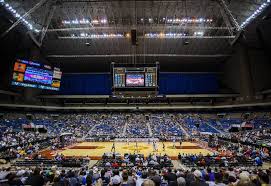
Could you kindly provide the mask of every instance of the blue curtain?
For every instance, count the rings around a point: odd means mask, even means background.
[[[218,85],[218,79],[216,74],[193,74],[171,73],[160,73],[159,82],[159,94],[195,94],[214,93],[218,93],[219,86]]]
[[[218,78],[216,74],[199,74],[165,73],[159,73],[159,94],[195,94],[214,93],[218,93],[219,88],[218,83]],[[62,78],[61,86],[59,94],[74,95],[111,95],[112,93],[111,86],[112,88],[112,75],[104,73],[105,74],[64,74]]]
[[[64,74],[62,78],[61,86],[59,94],[74,95],[107,95],[111,94],[111,86],[112,88],[111,75],[109,74]]]

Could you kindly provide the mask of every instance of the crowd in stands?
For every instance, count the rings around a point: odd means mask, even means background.
[[[105,167],[94,166],[93,168],[89,168],[86,166],[79,168],[64,168],[53,166],[51,168],[37,167],[33,169],[29,168],[21,168],[17,167],[7,168],[2,168],[0,171],[0,184],[4,186],[7,185],[18,186],[22,185],[41,186],[45,185],[62,186],[108,186],[106,185],[115,186],[258,186],[271,184],[271,169],[252,168],[239,166],[237,167],[226,167],[214,168],[208,167],[206,168],[202,167],[183,169],[176,169],[169,167],[158,168],[149,166],[144,167],[142,166],[137,166],[123,167],[112,164]]]
[[[264,161],[270,161],[271,159],[269,150],[266,148],[258,148],[251,146],[238,144],[236,143],[232,143],[225,141],[219,141],[217,144],[216,151],[213,155],[207,154],[209,155],[204,156],[200,153],[199,155],[191,154],[187,154],[179,155],[179,159],[185,164],[190,167],[194,167],[198,166],[205,167],[213,166],[218,167],[235,167],[240,165],[247,166],[262,166]]]
[[[164,113],[162,114],[152,114],[149,122],[152,129],[153,135],[155,137],[159,137],[165,139],[165,138],[169,138],[175,136],[182,136],[183,134],[183,132],[180,126],[180,125],[176,119],[176,116],[172,114]],[[161,124],[162,123],[164,124]]]
[[[118,137],[122,135],[124,124],[125,126],[126,119],[125,115],[116,114],[112,114],[110,113],[108,114],[102,114],[102,116],[98,119],[96,121],[94,128],[91,130],[90,131],[88,135],[91,136],[113,136]]]
[[[263,129],[253,130],[243,131],[231,133],[225,133],[220,135],[221,137],[229,139],[235,142],[242,142],[251,144],[266,145],[270,146],[271,144],[271,129],[269,128],[261,128]]]
[[[205,186],[256,186],[264,184],[271,184],[271,168],[264,170],[260,167],[264,161],[270,161],[270,150],[262,146],[254,146],[254,144],[270,144],[271,140],[270,132],[270,115],[263,114],[259,115],[255,114],[248,118],[228,118],[206,117],[202,114],[160,113],[104,113],[54,114],[34,113],[31,119],[24,114],[18,113],[14,114],[6,113],[0,120],[0,140],[1,157],[17,158],[22,157],[26,154],[36,156],[40,150],[47,147],[57,149],[62,145],[58,137],[64,132],[72,135],[63,140],[67,144],[78,138],[83,138],[92,136],[137,137],[143,138],[153,136],[165,139],[169,139],[185,135],[187,133],[192,136],[197,136],[202,139],[209,139],[205,133],[214,133],[213,146],[218,153],[211,155],[178,154],[180,162],[188,168],[178,169],[173,168],[171,159],[166,155],[159,155],[151,154],[146,157],[139,154],[125,154],[121,160],[115,153],[111,156],[104,155],[103,159],[93,169],[85,166],[78,168],[51,167],[39,166],[33,169],[29,167],[0,168],[0,185],[30,185],[37,186],[42,185],[67,186],[87,185],[96,186],[108,185],[113,186],[193,186],[201,185]],[[248,122],[254,125],[253,130],[228,133],[228,129],[234,124]],[[41,133],[37,131],[29,132],[22,130],[22,124],[44,125],[48,133]],[[57,154],[56,161],[61,161],[66,158]]]
[[[151,154],[147,157],[143,157],[145,156],[142,154],[124,154],[123,159],[122,159],[120,155],[116,154],[113,153],[113,155],[104,153],[103,158],[99,166],[104,167],[110,167],[112,166],[113,168],[126,167],[131,167],[135,166],[142,167],[149,167],[158,168],[171,167],[173,166],[170,158],[165,153],[162,157],[162,155],[155,154]]]
[[[76,138],[83,138],[97,136],[128,137],[128,138],[141,137],[150,137],[169,138],[174,136],[181,137],[187,134],[192,136],[201,133],[228,133],[228,130],[232,124],[240,124],[243,122],[248,122],[252,124],[257,131],[238,133],[232,135],[231,137],[240,139],[246,141],[255,142],[261,140],[260,138],[268,139],[270,136],[265,129],[271,127],[271,116],[266,114],[253,114],[248,118],[231,118],[228,116],[224,118],[219,118],[213,115],[213,118],[206,118],[204,114],[188,113],[169,113],[165,112],[157,113],[114,113],[81,113],[77,114],[71,113],[62,114],[34,113],[31,119],[27,118],[27,114],[13,113],[15,114],[8,113],[4,114],[2,119],[0,119],[0,148],[10,146],[22,145],[45,139],[48,137],[55,137],[63,133],[70,133]],[[40,125],[45,127],[47,131],[46,135],[38,132],[34,133],[26,132],[22,130],[22,124],[27,124]]]
[[[150,137],[149,132],[147,124],[148,120],[147,122],[146,118],[144,114],[136,114],[132,113],[127,115],[128,118],[126,124],[127,124],[126,131],[125,135],[128,137]]]

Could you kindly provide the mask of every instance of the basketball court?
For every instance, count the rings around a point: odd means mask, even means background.
[[[158,151],[154,152],[153,144],[146,142],[138,142],[136,148],[136,143],[134,142],[129,143],[125,142],[115,142],[115,152],[122,155],[126,153],[137,153],[144,154],[144,156],[148,156],[151,153],[162,154],[167,154],[172,158],[176,159],[179,153],[184,154],[201,154],[205,155],[209,154],[211,155],[214,153],[209,150],[205,149],[194,143],[188,142],[183,142],[181,146],[177,143],[174,148],[172,142],[164,142],[165,150],[163,150],[163,143],[159,141],[157,147]],[[67,157],[84,157],[88,156],[92,159],[100,159],[104,153],[112,151],[113,142],[82,142],[58,151],[56,152],[62,154]]]

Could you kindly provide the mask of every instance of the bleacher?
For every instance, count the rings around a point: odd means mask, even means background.
[[[181,160],[182,164],[190,168],[195,167],[203,167],[207,166],[212,167],[234,167],[241,167],[239,166],[252,168],[256,167],[255,161],[251,159],[249,160],[245,160],[240,157],[237,162],[230,162],[230,158],[226,157],[218,159],[215,159],[218,157],[214,156],[209,156],[208,158],[204,157],[203,157],[200,159],[195,159],[191,156],[192,157],[183,157]],[[201,159],[204,159],[204,164],[202,163]]]
[[[124,154],[124,159],[122,159],[120,154],[118,154],[114,157],[110,154],[104,154],[102,160],[98,161],[96,165],[96,166],[101,167],[108,167],[106,163],[110,163],[111,166],[113,163],[117,163],[117,166],[123,168],[130,168],[135,166],[143,168],[145,168],[149,167],[159,169],[167,167],[173,167],[173,164],[171,160],[166,156],[157,156],[157,159],[159,159],[159,163],[155,164],[151,164],[152,159],[151,155],[145,158],[143,154]],[[145,162],[145,161],[149,162],[145,165],[142,163]],[[126,158],[130,159],[127,161],[126,162],[127,159]],[[137,161],[137,158],[139,159],[141,159]],[[141,160],[143,160],[143,162],[142,162]]]
[[[198,130],[201,132],[214,133],[218,133],[220,132],[214,129],[214,128],[207,124],[208,123],[206,122],[211,123],[209,119],[208,121],[207,121],[200,123]]]
[[[164,116],[163,118],[153,117],[151,117],[150,121],[150,125],[152,129],[153,133],[154,136],[157,137],[164,135],[175,136],[182,136],[183,134],[183,133],[180,127],[176,122],[176,121],[171,118],[168,116]]]
[[[66,159],[61,161],[49,159],[40,159],[30,160],[24,159],[26,160],[18,160],[11,164],[14,166],[23,167],[34,167],[38,166],[49,167],[55,166],[60,167],[81,167],[88,163],[86,160],[80,159]]]
[[[231,127],[233,124],[237,124],[239,125],[243,122],[242,119],[238,118],[227,118],[223,119],[220,119],[219,121],[221,124],[222,125],[218,128],[221,130],[223,130],[227,132]]]

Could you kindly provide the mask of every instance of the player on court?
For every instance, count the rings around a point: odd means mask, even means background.
[[[163,147],[163,151],[165,151],[165,145],[163,141],[162,143]]]
[[[155,142],[153,140],[153,152],[157,151],[156,150]]]
[[[154,143],[155,147],[155,151],[158,152],[158,146],[157,142]]]
[[[174,136],[173,141],[173,148],[176,148],[176,140]]]
[[[139,153],[137,152],[139,152],[138,147],[138,143],[136,139],[135,150],[135,152]]]
[[[114,152],[115,154],[115,140],[112,145],[111,152]]]

